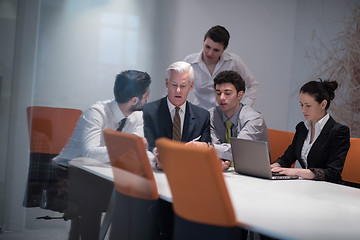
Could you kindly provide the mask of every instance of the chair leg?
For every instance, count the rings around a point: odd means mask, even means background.
[[[71,219],[71,225],[70,229],[69,236],[68,240],[80,240],[79,225],[79,218],[78,216]]]
[[[249,236],[250,240],[254,240],[254,232],[250,231],[249,232]]]
[[[106,213],[101,226],[99,236],[99,240],[104,240],[107,232],[111,224],[113,216],[113,214],[115,206],[115,198],[116,192],[115,188],[114,188],[110,199],[109,202]]]

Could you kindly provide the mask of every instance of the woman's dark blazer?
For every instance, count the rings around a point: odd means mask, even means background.
[[[322,180],[339,183],[341,182],[341,174],[344,164],[346,156],[350,146],[350,132],[348,127],[338,123],[330,116],[327,122],[323,128],[320,134],[313,144],[308,154],[307,159],[308,167],[315,175],[315,180]],[[307,129],[305,126],[304,122],[300,122],[296,127],[296,131],[291,145],[288,147],[283,156],[275,161],[283,167],[290,167],[296,160],[301,158],[301,153],[303,145],[308,133]],[[299,161],[301,165],[303,165],[302,161]]]

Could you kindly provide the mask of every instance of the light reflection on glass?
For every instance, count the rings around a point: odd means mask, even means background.
[[[114,64],[119,64],[125,66],[129,68],[136,66],[137,62],[138,54],[139,22],[140,22],[139,16],[132,15],[128,15],[109,13],[105,13],[101,15],[100,24],[101,24],[99,38],[99,60],[101,63]]]

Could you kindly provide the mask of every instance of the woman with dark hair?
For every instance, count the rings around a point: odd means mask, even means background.
[[[284,154],[271,165],[272,171],[287,175],[296,175],[305,179],[309,179],[320,180],[338,183],[341,183],[341,174],[346,156],[350,146],[350,133],[349,128],[335,121],[327,112],[331,101],[335,96],[334,92],[338,86],[337,81],[322,81],[320,78],[320,81],[311,81],[302,86],[300,90],[299,96],[302,112],[306,120],[305,122],[300,122],[296,127],[296,131],[292,143],[287,149]],[[291,166],[297,159],[302,168],[291,168]]]

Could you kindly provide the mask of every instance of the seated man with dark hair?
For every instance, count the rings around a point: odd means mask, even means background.
[[[55,163],[66,166],[71,159],[78,157],[86,157],[91,158],[105,162],[110,162],[102,133],[104,129],[117,129],[128,133],[132,133],[144,138],[142,109],[149,97],[151,78],[147,73],[134,70],[127,70],[117,75],[115,80],[114,89],[114,100],[109,100],[98,102],[87,109],[82,114],[72,135],[67,144],[58,156],[53,159]]]
[[[224,169],[228,168],[232,159],[232,155],[230,143],[230,137],[234,137],[251,140],[264,141],[268,142],[268,136],[266,124],[261,114],[248,105],[244,105],[240,102],[245,93],[245,83],[242,78],[237,72],[230,70],[219,73],[214,80],[214,87],[218,106],[210,109],[210,122],[211,140],[219,157],[223,160],[222,164]],[[189,143],[200,146],[206,146],[205,144],[194,142]]]
[[[84,161],[91,164],[93,159],[105,162],[110,162],[103,136],[103,130],[108,129],[112,129],[137,135],[144,138],[142,108],[146,103],[148,99],[151,80],[150,76],[144,72],[133,70],[128,70],[122,72],[116,76],[114,87],[114,95],[115,99],[98,102],[83,112],[71,137],[66,145],[59,155],[53,159],[54,164],[67,167],[70,160],[80,157],[84,157]],[[68,190],[69,194],[67,208],[65,212],[66,217],[72,220],[69,239],[98,239],[102,213],[106,210],[113,187],[113,183],[109,181],[86,175],[84,172],[76,168],[70,168]],[[147,147],[146,139],[143,138],[146,146]]]

